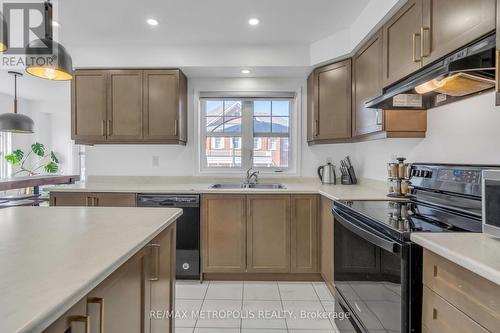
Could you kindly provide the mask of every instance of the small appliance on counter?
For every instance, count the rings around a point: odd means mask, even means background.
[[[322,166],[318,167],[317,171],[319,178],[323,184],[336,184],[336,175],[335,166],[329,162],[327,164]]]
[[[406,157],[396,157],[397,162],[391,162],[387,164],[388,178],[388,196],[395,198],[402,198],[410,196],[410,179],[409,181],[410,174],[411,164],[405,163]]]
[[[340,161],[341,167],[340,166],[341,174],[341,184],[344,185],[352,185],[357,184],[357,178],[354,169],[349,156],[346,156],[346,158]]]
[[[484,170],[482,176],[482,193],[483,199],[482,203],[483,233],[491,235],[500,238],[500,169],[495,170]]]

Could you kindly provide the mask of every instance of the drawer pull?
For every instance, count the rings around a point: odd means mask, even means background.
[[[100,306],[99,317],[99,333],[103,333],[104,332],[103,328],[104,318],[104,299],[99,297],[90,297],[88,298],[87,299],[87,315],[89,312],[89,304],[97,304]]]
[[[174,136],[178,136],[178,121],[177,118],[174,122]]]
[[[437,320],[438,316],[438,312],[436,308],[433,308],[433,320]]]
[[[76,316],[72,316],[68,317],[68,323],[70,327],[70,333],[72,330],[72,326],[71,328],[72,323],[77,322],[84,323],[85,331],[85,333],[89,333],[89,321],[90,317],[88,316],[78,315],[74,315]]]
[[[159,279],[160,259],[160,253],[159,255],[160,249],[160,244],[150,244],[152,260],[151,271],[149,280],[152,281],[158,281]]]
[[[421,62],[422,59],[421,58],[417,58],[416,52],[417,46],[417,37],[422,38],[420,33],[414,33],[413,36],[412,44],[413,48],[413,62]]]
[[[434,265],[433,270],[433,276],[436,277],[438,276],[438,269],[437,265]]]

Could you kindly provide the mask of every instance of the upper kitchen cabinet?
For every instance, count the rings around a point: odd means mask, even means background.
[[[352,104],[352,136],[356,137],[381,131],[382,127],[381,114],[382,110],[377,110],[365,107],[365,102],[381,94],[382,92],[382,56],[383,44],[382,33],[380,30],[376,35],[369,40],[353,57]]]
[[[474,1],[466,0],[423,0],[423,23],[421,33],[421,38],[422,60],[424,65],[428,64],[483,36],[489,32],[495,30],[496,8],[496,0],[478,0]]]
[[[187,144],[187,80],[181,70],[76,70],[74,79],[72,83],[72,138],[79,144],[104,144],[108,143],[141,144]]]
[[[106,134],[105,130],[107,113],[107,75],[105,71],[94,71],[89,70],[85,71],[76,71],[72,83],[72,138],[77,142],[105,143],[106,139]]]
[[[143,117],[142,100],[142,71],[132,70],[113,70],[108,72],[108,86],[107,90],[108,96],[107,121],[107,126],[106,130],[107,136],[107,141],[111,142],[132,141],[138,141],[143,139],[143,126],[142,121]]]
[[[315,69],[308,80],[308,140],[309,144],[326,143],[345,142],[351,138],[351,58],[343,61]]]
[[[178,70],[146,70],[144,74],[144,134],[145,140],[160,141],[176,141],[187,142],[187,114],[185,111],[187,107],[187,80],[184,74]]]
[[[400,80],[417,70],[481,37],[495,29],[496,5],[496,0],[479,0],[475,1],[461,0],[411,0],[383,26],[384,49],[383,54],[383,85],[387,86]]]
[[[383,38],[384,42],[383,55],[383,85],[386,86],[399,80],[421,68],[422,61],[420,45],[422,40],[421,35],[423,8],[422,0],[410,0],[404,5],[402,9],[391,18],[383,27]]]

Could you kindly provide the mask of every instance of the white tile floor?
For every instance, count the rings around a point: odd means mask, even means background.
[[[188,312],[188,318],[176,319],[176,333],[303,333],[307,332],[322,333],[333,333],[337,331],[332,319],[300,319],[299,311],[328,312],[333,308],[333,298],[325,284],[318,282],[208,282],[202,283],[178,280],[176,288],[176,310]],[[223,319],[205,318],[198,318],[191,316],[192,311],[201,311],[201,313],[207,313],[214,310],[218,311],[225,310],[235,311],[243,315],[251,313],[259,317],[259,313],[268,313],[268,318],[227,318]],[[275,314],[282,313],[292,310],[297,318],[276,318]]]

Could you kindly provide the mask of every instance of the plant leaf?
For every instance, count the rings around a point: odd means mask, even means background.
[[[10,163],[15,166],[16,165],[18,165],[22,159],[24,155],[23,151],[22,151],[18,149],[16,150],[14,150],[11,154],[5,155],[4,159],[9,163]]]
[[[58,163],[56,164],[60,163],[58,158],[54,152],[52,150],[50,153],[51,160],[56,163]]]
[[[33,153],[34,153],[39,156],[42,157],[45,155],[45,146],[42,144],[37,142],[31,145],[31,146]]]
[[[45,171],[49,173],[56,173],[58,170],[58,164],[52,161],[50,162],[44,166]]]

